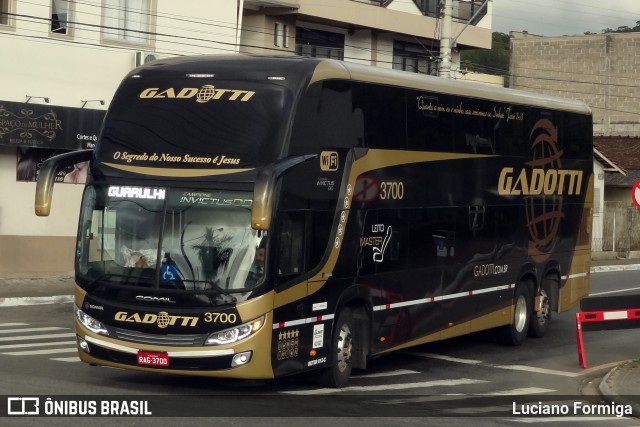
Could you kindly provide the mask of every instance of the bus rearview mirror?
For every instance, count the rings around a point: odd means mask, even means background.
[[[34,209],[37,216],[49,216],[51,208],[52,194],[56,175],[62,168],[89,160],[93,151],[92,149],[87,149],[61,154],[47,159],[43,164],[39,172],[36,184],[35,201]]]
[[[278,178],[287,171],[297,165],[318,156],[315,154],[309,154],[283,159],[275,163],[265,166],[259,170],[254,187],[254,191],[251,215],[251,225],[253,229],[260,230],[268,230],[270,226],[272,217],[275,189]]]

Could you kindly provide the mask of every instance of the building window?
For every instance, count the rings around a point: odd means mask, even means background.
[[[103,39],[110,41],[115,41],[140,44],[149,44],[150,0],[103,0]]]
[[[296,30],[296,53],[301,56],[327,58],[344,60],[344,35],[330,32],[298,27]]]
[[[72,2],[68,0],[51,0],[51,24],[50,31],[55,34],[70,35],[69,21],[71,20],[71,6]]]
[[[432,53],[428,48],[418,44],[396,41],[394,41],[393,62],[393,69],[402,70],[416,73],[437,75],[437,64]],[[434,52],[437,48],[431,50]]]
[[[14,0],[0,0],[0,25],[12,25],[14,21],[12,15],[13,8],[13,4],[12,4]]]
[[[288,48],[289,46],[289,29],[288,25],[283,25],[283,47]]]
[[[423,15],[427,16],[436,17],[439,13],[439,0],[414,0],[414,2],[418,8],[419,8]]]
[[[289,44],[288,40],[289,34],[288,25],[282,23],[276,22],[274,25],[274,46],[288,48]]]

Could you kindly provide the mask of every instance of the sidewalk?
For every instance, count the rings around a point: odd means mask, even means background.
[[[8,306],[29,305],[46,304],[72,301],[72,297],[74,292],[74,280],[72,276],[66,275],[47,278],[24,278],[4,279],[0,278],[0,308]]]
[[[634,416],[640,418],[640,359],[636,359],[621,364],[606,374],[600,383],[599,389],[604,400],[609,403],[614,403],[617,405],[630,405]]]

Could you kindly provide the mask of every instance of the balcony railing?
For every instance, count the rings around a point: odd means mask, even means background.
[[[296,43],[296,54],[300,56],[326,58],[342,60],[344,59],[344,48],[339,48],[320,46],[308,44],[304,44]]]
[[[457,21],[465,22],[469,22],[474,15],[482,7],[485,2],[484,0],[454,0],[453,5],[453,11],[452,18]],[[440,17],[441,1],[439,0],[413,0],[417,7],[419,8],[423,15],[433,17]],[[486,15],[487,10],[486,5],[470,24],[475,25]]]

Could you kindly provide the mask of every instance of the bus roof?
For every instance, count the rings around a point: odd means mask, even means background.
[[[416,89],[436,93],[441,93],[521,105],[558,110],[590,115],[592,110],[583,102],[576,100],[470,82],[444,78],[329,59],[288,56],[262,56],[238,54],[234,55],[206,55],[177,57],[153,61],[130,72],[129,77],[142,72],[154,74],[158,71],[169,74],[200,76],[215,73],[216,78],[239,79],[238,70],[242,70],[242,79],[262,79],[266,76],[273,78],[285,77],[287,86],[295,87],[306,82],[312,83],[320,80],[341,79]]]

